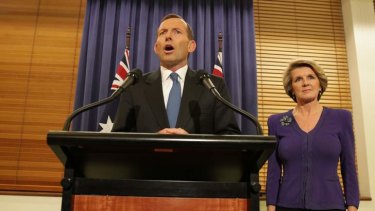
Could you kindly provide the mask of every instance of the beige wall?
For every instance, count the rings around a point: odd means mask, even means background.
[[[360,208],[361,211],[371,211],[375,210],[375,181],[371,178],[375,178],[375,118],[375,43],[375,17],[374,13],[373,0],[342,0],[345,26],[346,40],[347,43],[353,106],[354,125],[356,129],[356,137],[358,148],[358,164],[362,195],[372,197],[374,201],[361,201]],[[27,210],[30,211],[60,211],[61,197],[37,197],[15,196],[0,196],[0,210],[15,211]],[[266,210],[264,200],[261,203],[261,211]]]
[[[353,108],[354,126],[356,131],[357,151],[357,159],[361,193],[362,197],[372,197],[373,201],[362,201],[360,205],[360,210],[365,211],[375,210],[375,183],[373,178],[375,178],[375,144],[374,140],[375,136],[375,102],[374,98],[375,94],[375,18],[373,0],[342,0],[345,28],[345,33],[347,49]]]
[[[60,211],[61,209],[61,197],[49,197],[27,196],[10,196],[0,195],[0,210],[7,211]]]

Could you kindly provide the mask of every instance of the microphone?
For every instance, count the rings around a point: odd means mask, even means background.
[[[198,73],[200,75],[200,79],[204,86],[221,102],[236,112],[244,116],[250,120],[256,127],[257,135],[263,135],[263,132],[261,126],[259,122],[253,115],[248,112],[237,107],[231,103],[221,96],[221,95],[218,91],[213,83],[210,78],[210,75],[203,70],[199,70]]]
[[[91,103],[77,109],[70,114],[66,120],[64,124],[63,130],[65,131],[69,131],[70,125],[71,122],[74,117],[81,113],[85,111],[96,107],[112,101],[118,97],[126,88],[133,84],[142,77],[142,71],[139,69],[135,69],[131,71],[130,71],[124,81],[121,85],[116,91],[112,93],[110,97],[105,98],[99,101]]]

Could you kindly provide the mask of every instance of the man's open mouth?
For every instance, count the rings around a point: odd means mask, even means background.
[[[167,45],[164,47],[164,51],[167,53],[169,53],[173,51],[174,49],[175,48],[171,45]]]

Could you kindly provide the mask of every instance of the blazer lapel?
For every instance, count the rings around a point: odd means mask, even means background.
[[[188,124],[188,122],[193,119],[192,118],[190,112],[190,107],[194,107],[196,105],[193,103],[197,103],[202,93],[201,89],[204,88],[199,84],[201,83],[195,71],[193,71],[189,68],[186,74],[184,85],[183,94],[180,107],[178,119],[175,127],[179,127],[184,128],[184,125]]]
[[[146,86],[144,95],[146,96],[146,100],[148,101],[148,104],[156,120],[160,126],[161,128],[165,128],[169,127],[169,124],[167,115],[164,103],[161,80],[161,75],[160,71],[161,70],[150,73],[150,74],[145,81],[146,82]]]

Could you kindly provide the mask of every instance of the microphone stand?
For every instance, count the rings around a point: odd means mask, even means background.
[[[66,120],[63,127],[63,131],[69,131],[70,125],[73,118],[79,114],[90,109],[97,107],[104,104],[112,101],[118,97],[129,85],[133,84],[133,82],[141,76],[142,76],[142,72],[138,69],[135,70],[130,72],[129,71],[128,75],[122,85],[114,92],[113,92],[111,96],[103,99],[99,101],[91,103],[77,109],[70,114]]]
[[[217,99],[223,103],[234,111],[244,116],[248,119],[255,124],[257,133],[257,135],[263,135],[262,127],[261,126],[259,122],[253,115],[248,112],[237,107],[231,103],[221,96],[221,95],[218,91],[215,86],[212,82],[209,75],[207,73],[203,73],[201,77],[199,78],[201,79],[203,83]]]

